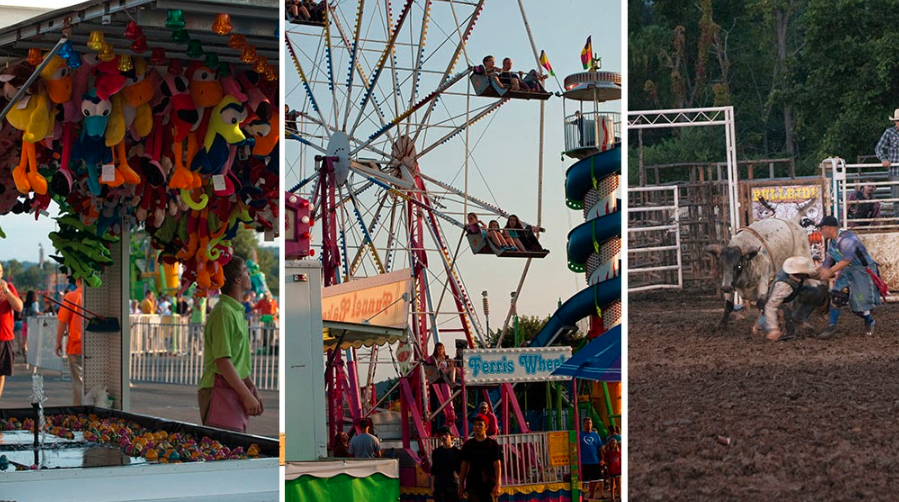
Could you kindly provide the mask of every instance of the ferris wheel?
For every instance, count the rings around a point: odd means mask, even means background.
[[[468,54],[466,44],[477,26],[485,1],[393,1],[322,1],[313,12],[294,13],[286,31],[287,52],[296,69],[298,84],[287,89],[288,116],[286,122],[288,137],[296,142],[298,155],[288,152],[287,181],[290,191],[312,201],[313,237],[322,263],[325,286],[409,268],[414,284],[409,326],[412,359],[421,360],[428,354],[428,344],[443,335],[458,338],[460,332],[472,347],[478,341],[485,344],[488,338],[458,263],[459,256],[485,250],[465,238],[466,213],[475,212],[483,219],[499,219],[523,210],[533,215],[533,202],[505,208],[482,187],[469,182],[469,159],[476,138],[475,123],[489,123],[489,115],[515,99],[548,99],[547,92],[508,92],[504,89],[485,89],[481,55]],[[507,252],[497,249],[498,256],[541,257],[546,253]],[[368,374],[370,384],[377,358],[377,347],[371,350]],[[451,157],[459,169],[434,169],[438,157],[442,166]]]

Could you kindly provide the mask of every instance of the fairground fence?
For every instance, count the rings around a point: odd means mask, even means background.
[[[203,372],[204,325],[190,323],[188,319],[177,316],[138,315],[130,317],[130,375],[132,381],[187,385],[197,385]],[[249,325],[252,377],[259,390],[278,390],[278,352],[279,348],[278,329],[274,324],[263,324],[257,319],[251,319]],[[29,342],[28,363],[44,369],[60,371],[64,376],[67,372],[68,364],[64,359],[55,355],[55,344],[58,319],[52,316],[41,316],[28,319],[28,336]]]
[[[539,484],[560,483],[565,481],[570,472],[569,465],[557,466],[551,466],[549,441],[550,432],[534,432],[525,434],[507,435],[499,435],[494,437],[499,444],[502,452],[502,486],[506,487]],[[439,437],[423,439],[426,457],[430,460],[432,451],[439,446]]]

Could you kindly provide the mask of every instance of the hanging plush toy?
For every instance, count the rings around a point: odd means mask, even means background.
[[[52,133],[55,119],[49,95],[45,86],[47,78],[56,76],[56,70],[62,68],[67,72],[64,60],[55,55],[42,74],[44,81],[28,90],[8,113],[6,119],[12,126],[23,132],[22,141],[22,151],[20,164],[12,171],[16,187],[23,195],[33,191],[42,195],[47,193],[48,183],[38,170],[36,144]],[[14,76],[29,72],[30,65],[22,62],[14,72],[5,74],[7,79],[4,83],[17,80]],[[56,97],[63,98],[63,89],[56,87]],[[24,80],[20,85],[14,87],[16,92],[24,84]],[[71,81],[69,80],[68,92],[71,97]],[[8,94],[8,100],[13,97]]]
[[[87,168],[87,182],[90,192],[97,197],[101,194],[102,188],[100,184],[99,167],[112,161],[111,150],[105,145],[105,135],[110,115],[112,111],[112,103],[107,99],[98,98],[96,89],[91,89],[83,97],[82,101],[83,125],[80,136],[73,150],[73,159],[84,161]]]

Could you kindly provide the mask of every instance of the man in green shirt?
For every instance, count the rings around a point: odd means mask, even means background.
[[[259,416],[264,410],[261,399],[250,376],[251,370],[251,359],[249,347],[248,328],[244,314],[244,308],[239,299],[242,293],[251,287],[248,270],[242,258],[235,256],[224,267],[225,284],[222,288],[219,299],[209,316],[204,333],[204,369],[199,386],[198,397],[202,423],[206,424],[216,375],[221,375],[230,387],[236,391],[247,414],[251,416]]]

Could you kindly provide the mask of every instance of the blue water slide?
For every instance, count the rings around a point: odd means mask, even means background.
[[[608,151],[596,154],[581,160],[570,166],[566,173],[566,204],[573,209],[582,209],[585,196],[590,189],[594,188],[594,183],[614,174],[621,174],[621,148],[615,148]]]
[[[595,252],[596,246],[621,235],[622,227],[622,213],[616,211],[607,215],[585,222],[571,230],[568,235],[568,243],[567,247],[569,268],[576,272],[582,272],[589,256]]]

